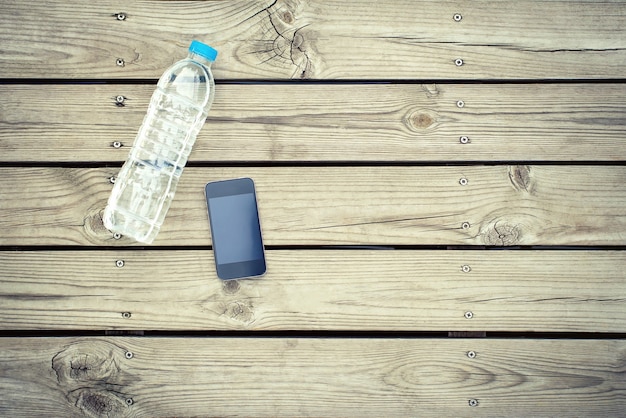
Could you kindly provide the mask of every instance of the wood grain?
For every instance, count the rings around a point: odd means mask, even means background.
[[[9,330],[281,330],[360,330],[451,331],[626,332],[626,254],[620,251],[439,251],[313,250],[267,251],[268,273],[263,279],[223,282],[216,278],[211,250],[184,250],[175,251],[120,250],[112,251],[0,251],[0,329]],[[124,260],[123,268],[116,267],[116,260]],[[472,312],[472,319],[465,319],[465,312]]]
[[[478,245],[501,246],[530,245],[624,245],[626,225],[624,181],[626,166],[542,166],[377,167],[258,167],[188,168],[183,175],[174,201],[155,245],[209,245],[210,239],[203,188],[207,181],[252,176],[257,186],[262,227],[267,245]],[[102,224],[101,215],[111,190],[109,179],[119,169],[38,168],[0,167],[0,213],[1,245],[131,245],[130,239],[115,240]]]
[[[179,416],[336,416],[341,417],[354,416],[357,407],[359,416],[377,417],[436,416],[555,416],[572,417],[621,416],[626,406],[626,343],[622,340],[391,339],[354,339],[140,338],[0,338],[1,379],[4,397],[0,413],[12,416]],[[477,400],[477,406],[468,406],[471,399]],[[475,359],[467,356],[468,351],[476,353]]]
[[[626,88],[624,84],[586,84],[464,84],[401,85],[381,84],[272,84],[218,85],[215,102],[190,157],[191,162],[259,161],[264,162],[334,161],[626,161]],[[22,162],[66,162],[123,161],[145,114],[154,86],[129,84],[107,85],[10,85],[0,85],[0,139],[2,146],[1,161]],[[118,150],[110,145],[116,140],[126,145]],[[116,96],[124,96],[123,107],[116,102]],[[469,144],[461,144],[460,136],[468,136]]]
[[[174,61],[183,57],[190,40],[196,37],[215,46],[221,52],[214,69],[218,79],[578,79],[621,78],[626,60],[626,6],[622,1],[600,2],[589,0],[563,1],[472,1],[471,6],[452,1],[421,1],[397,0],[374,4],[367,0],[301,1],[229,1],[132,1],[112,0],[100,1],[87,8],[80,1],[52,0],[47,2],[8,0],[3,3],[4,18],[0,23],[2,78],[156,78]],[[120,21],[116,15],[122,11],[126,19]],[[452,18],[456,14],[462,15],[459,23]],[[457,59],[463,59],[463,66],[454,65]],[[124,59],[124,66],[116,65],[118,59]]]

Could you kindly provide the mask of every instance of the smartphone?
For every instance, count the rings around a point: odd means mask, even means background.
[[[217,274],[220,279],[225,280],[262,276],[266,271],[265,254],[260,225],[254,181],[250,177],[230,180],[211,182],[206,185],[205,190]]]

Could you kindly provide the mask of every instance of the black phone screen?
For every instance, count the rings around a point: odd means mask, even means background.
[[[258,276],[265,273],[264,249],[261,232],[254,184],[251,179],[237,179],[210,183],[206,187],[206,193],[214,252],[218,276],[222,279],[233,279],[252,276]]]

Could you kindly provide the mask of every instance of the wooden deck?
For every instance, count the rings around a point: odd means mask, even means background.
[[[16,417],[227,416],[291,417],[296,416],[494,416],[626,416],[626,1],[318,1],[168,0],[79,2],[6,0],[0,25],[0,318],[0,415]],[[101,216],[115,176],[130,149],[156,81],[165,68],[185,55],[188,43],[195,38],[218,48],[216,100],[194,149],[162,231],[152,246],[141,246],[124,237],[117,239],[103,227]],[[216,277],[202,186],[209,181],[245,176],[255,179],[267,251],[268,274],[260,279],[222,282]]]

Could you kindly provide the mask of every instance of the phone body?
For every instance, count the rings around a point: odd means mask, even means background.
[[[215,262],[218,277],[223,280],[227,280],[263,276],[266,271],[265,253],[261,231],[255,187],[253,180],[249,178],[241,178],[229,180],[210,182],[205,187],[205,194],[211,231]]]

